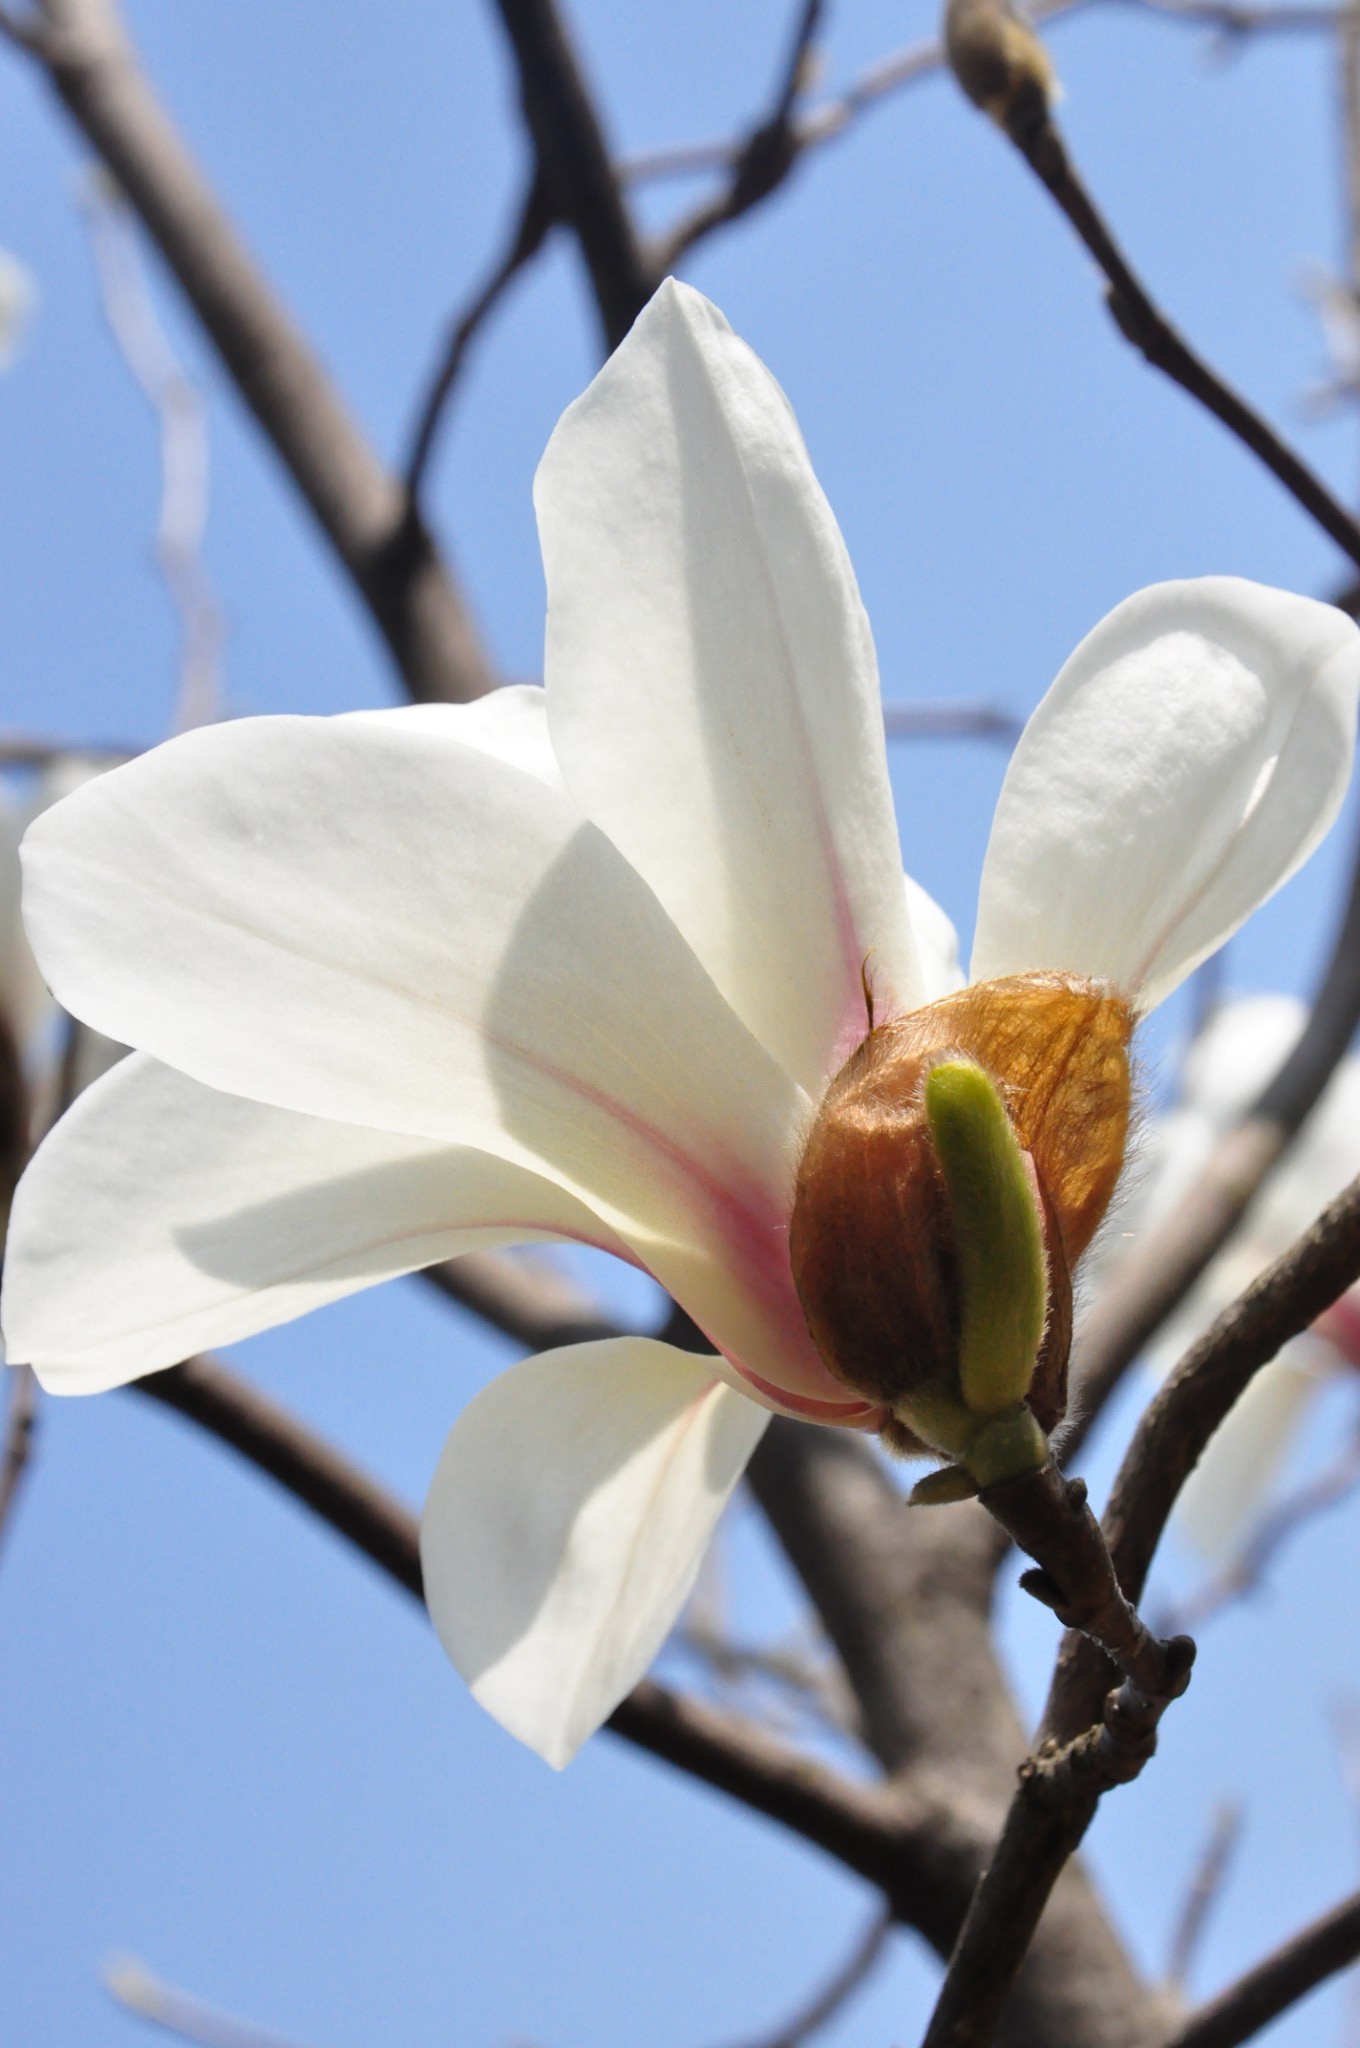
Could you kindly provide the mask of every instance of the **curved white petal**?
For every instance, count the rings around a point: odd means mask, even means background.
[[[1179,1498],[1175,1521],[1196,1549],[1209,1558],[1221,1558],[1233,1548],[1261,1505],[1290,1448],[1309,1401],[1318,1389],[1321,1377],[1306,1364],[1306,1351],[1300,1342],[1257,1373],[1210,1442]]]
[[[430,703],[345,714],[352,722],[375,724],[409,732],[425,732],[440,740],[455,740],[519,768],[558,790],[564,787],[549,735],[545,691],[537,685],[500,686],[464,704]]]
[[[922,1001],[932,1002],[965,986],[965,978],[960,962],[960,946],[957,930],[945,911],[911,875],[904,876],[909,914],[921,969]]]
[[[783,392],[702,295],[672,280],[665,283],[585,394],[564,414],[541,464],[534,490],[548,586],[546,672],[551,738],[569,789],[650,883],[738,1013],[803,1086],[816,1095],[865,1030],[861,970],[867,958],[883,1014],[915,1007],[923,997],[902,895],[873,642],[847,554]]]
[[[423,1513],[421,1554],[427,1604],[444,1648],[483,1706],[518,1738],[560,1769],[648,1669],[689,1591],[718,1517],[769,1419],[765,1412],[712,1377],[712,1363],[652,1340],[631,1338],[567,1348],[523,1362],[495,1380],[463,1412],[448,1438]]]
[[[87,1091],[41,1146],[19,1185],[7,1244],[2,1309],[7,1359],[32,1363],[50,1392],[95,1392],[176,1362],[197,1349],[227,1344],[365,1287],[471,1249],[558,1235],[619,1249],[606,1226],[556,1184],[486,1153],[300,1115],[210,1090],[143,1054],[133,1054]]]
[[[435,731],[425,719],[253,719],[192,732],[86,787],[39,820],[25,840],[25,915],[43,970],[68,1009],[212,1087],[321,1117],[481,1148],[546,1175],[590,1205],[688,1309],[718,1347],[773,1385],[853,1410],[811,1346],[789,1274],[786,1229],[792,1179],[808,1111],[807,1100],[735,1017],[653,896],[604,835],[543,781]]]
[[[1163,999],[1303,863],[1334,820],[1350,776],[1360,678],[1360,631],[1333,607],[1228,577],[1152,586],[1115,609],[1070,658],[1025,729],[1003,784],[983,874],[972,979],[1053,968],[1114,982],[1147,1011]]]

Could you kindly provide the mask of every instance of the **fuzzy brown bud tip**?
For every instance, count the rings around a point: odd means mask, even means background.
[[[844,1383],[912,1423],[938,1408],[946,1418],[962,1408],[962,1277],[956,1223],[926,1109],[926,1079],[942,1062],[966,1059],[982,1069],[998,1092],[1020,1148],[1032,1163],[1048,1267],[1048,1313],[1027,1402],[1044,1431],[1065,1412],[1071,1329],[1071,1271],[1106,1211],[1122,1166],[1129,1116],[1128,1046],[1133,1022],[1128,1005],[1112,990],[1056,974],[1009,977],[965,990],[872,1030],[829,1086],[810,1133],[798,1173],[790,1230],[791,1266],[810,1331],[827,1365]],[[930,1429],[929,1440],[952,1452],[947,1432]]]
[[[1017,141],[1029,140],[1045,125],[1059,89],[1048,53],[1032,27],[1006,0],[950,0],[945,17],[945,47],[953,73],[969,99]]]

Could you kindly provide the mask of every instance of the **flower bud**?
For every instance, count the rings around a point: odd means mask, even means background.
[[[1042,130],[1059,89],[1047,51],[1029,22],[1006,0],[949,0],[945,16],[945,43],[950,66],[966,95],[1013,138],[1023,140]]]
[[[979,984],[872,1030],[829,1086],[813,1124],[798,1172],[790,1231],[792,1271],[810,1331],[827,1365],[843,1382],[891,1412],[884,1438],[904,1450],[931,1448],[964,1459],[985,1416],[1012,1416],[1022,1400],[1045,1431],[1064,1414],[1071,1331],[1071,1272],[1108,1206],[1122,1165],[1129,1115],[1128,1045],[1133,1019],[1127,1002],[1107,988],[1058,974],[1036,974]]]

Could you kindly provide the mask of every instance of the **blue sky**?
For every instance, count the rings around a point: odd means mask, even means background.
[[[255,1477],[133,1394],[45,1405],[34,1475],[0,1559],[1,2039],[74,2048],[126,2048],[138,2033],[97,1988],[101,1958],[128,1949],[180,1984],[316,2048],[635,2044],[699,2048],[758,2035],[836,1963],[868,1908],[860,1887],[797,1843],[603,1738],[558,1778],[472,1707],[412,1605]],[[1336,551],[1218,426],[1143,366],[1113,331],[1086,255],[1002,141],[938,78],[874,112],[689,267],[786,386],[858,566],[890,699],[979,695],[1027,711],[1083,631],[1129,590],[1159,578],[1225,570],[1320,594],[1345,579]],[[147,63],[252,244],[384,454],[400,451],[445,323],[501,244],[525,175],[511,73],[489,7],[384,7],[375,0],[145,0],[128,11]],[[1299,396],[1325,368],[1317,322],[1296,288],[1301,264],[1342,249],[1333,55],[1319,40],[1285,36],[1218,59],[1204,35],[1134,8],[1094,6],[1051,32],[1073,150],[1122,237],[1179,324],[1347,496],[1360,489],[1356,422],[1304,419]],[[164,734],[174,698],[175,625],[150,561],[158,479],[150,417],[103,331],[76,197],[84,158],[37,79],[0,50],[0,240],[36,272],[43,298],[25,356],[0,386],[0,729],[147,743]],[[1357,1823],[1341,1792],[1328,1713],[1360,1680],[1351,1597],[1360,1533],[1354,1502],[1295,1544],[1262,1597],[1208,1631],[1195,1684],[1142,1783],[1106,1802],[1092,1855],[1137,1953],[1154,1969],[1217,1798],[1242,1793],[1248,1831],[1199,1979],[1206,1990],[1357,1882]],[[571,250],[556,245],[514,289],[474,354],[436,463],[433,510],[505,673],[538,673],[543,598],[529,494],[534,465],[556,417],[595,367],[596,331]],[[214,481],[206,559],[228,612],[230,708],[324,712],[393,699],[380,651],[268,451],[166,288],[157,303],[209,396]],[[511,1351],[404,1283],[242,1346],[237,1361],[417,1503],[453,1413]],[[785,7],[668,0],[643,9],[579,0],[572,14],[621,150],[727,132],[758,110],[782,60]],[[905,859],[967,932],[1003,755],[996,747],[929,742],[893,755]],[[1231,949],[1234,986],[1307,990],[1324,951],[1355,817],[1349,812],[1323,852]],[[829,2043],[910,2042],[927,2013],[933,1973],[905,1934]],[[833,9],[824,47],[827,88],[934,25],[927,9],[864,0]],[[790,1589],[748,1511],[727,1544],[742,1614],[773,1629],[792,1612]],[[1052,1621],[1008,1595],[1006,1634],[1026,1700],[1042,1695]],[[1149,1090],[1168,1075],[1183,1012],[1174,1004],[1148,1035]],[[1302,2044],[1340,2025],[1336,1992],[1271,2037]],[[1307,1456],[1347,1425],[1354,1401],[1340,1392],[1317,1414]],[[1092,1479],[1107,1478],[1132,1402],[1091,1451]],[[647,199],[652,220],[686,195],[670,186]]]

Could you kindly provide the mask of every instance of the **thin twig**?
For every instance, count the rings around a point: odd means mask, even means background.
[[[692,1614],[679,1625],[673,1637],[675,1646],[701,1663],[716,1681],[730,1685],[751,1679],[768,1682],[793,1701],[823,1730],[839,1736],[849,1734],[858,1738],[861,1732],[857,1706],[839,1667],[829,1655],[818,1659],[802,1646],[778,1647],[740,1641]]]
[[[1360,1896],[1359,1892],[1302,1931],[1214,1999],[1195,2012],[1167,2043],[1165,2048],[1237,2048],[1331,1976],[1360,1959]]]
[[[1227,1608],[1258,1590],[1284,1544],[1304,1526],[1347,1498],[1360,1483],[1360,1431],[1329,1466],[1269,1511],[1236,1557],[1195,1593],[1169,1612],[1163,1625],[1180,1629],[1198,1629]]]
[[[726,187],[683,219],[665,238],[659,268],[668,272],[702,239],[717,228],[735,220],[770,196],[786,179],[803,151],[795,119],[796,102],[808,76],[812,46],[823,15],[824,0],[800,0],[799,15],[770,110],[732,151]]]
[[[31,1459],[36,1428],[38,1395],[36,1378],[27,1365],[8,1368],[9,1394],[3,1450],[0,1454],[0,1539],[6,1534],[12,1517],[15,1503]]]
[[[102,1979],[111,1997],[126,2012],[199,2048],[297,2048],[295,2044],[276,2034],[249,2025],[158,1978],[136,1957],[119,1957],[105,1966]]]
[[[405,469],[406,487],[411,504],[418,505],[425,473],[452,392],[472,342],[514,278],[540,250],[554,221],[540,178],[535,175],[519,213],[516,227],[505,252],[451,329],[442,359],[423,403]]]
[[[1306,1028],[1281,1067],[1238,1124],[1219,1143],[1202,1172],[1170,1215],[1126,1258],[1079,1329],[1073,1371],[1078,1403],[1064,1443],[1064,1457],[1070,1462],[1125,1373],[1154,1332],[1188,1292],[1241,1221],[1266,1178],[1281,1159],[1325,1089],[1360,1023],[1360,844],[1353,859],[1346,905]]]
[[[575,233],[589,275],[607,348],[618,346],[662,277],[638,238],[584,74],[554,0],[496,0],[497,10],[511,42],[518,68],[523,114],[533,143],[537,175],[552,215]]]
[[[942,701],[885,705],[883,714],[886,735],[889,740],[927,738],[976,738],[996,741],[1012,747],[1025,727],[1023,718],[1000,707],[981,702],[940,700]]]
[[[86,179],[83,198],[106,320],[126,364],[157,417],[160,435],[161,499],[156,548],[158,564],[181,623],[180,679],[171,728],[177,731],[213,721],[221,712],[220,656],[225,636],[224,615],[201,555],[208,505],[208,441],[206,411],[200,392],[177,359],[155,311],[139,254],[131,209],[106,173]]]
[[[428,535],[408,521],[405,489],[382,468],[308,346],[265,282],[138,65],[112,0],[42,0],[42,30],[33,51],[70,115],[129,199],[193,307],[231,377],[306,500],[386,640],[408,691],[416,699],[467,699],[481,694],[495,680],[466,610]]]
[[[1215,1809],[1210,1830],[1188,1890],[1172,1938],[1166,1976],[1167,1987],[1180,1994],[1187,1983],[1209,1918],[1221,1892],[1241,1835],[1244,1810],[1239,1801],[1224,1801]]]
[[[1109,309],[1122,334],[1145,358],[1195,399],[1252,452],[1354,563],[1360,564],[1360,524],[1268,423],[1197,354],[1171,325],[1132,268],[1073,165],[1066,146],[1050,115],[1035,124],[1028,102],[1006,123],[1011,140],[1075,229],[1107,280]],[[976,7],[978,0],[951,0],[951,13],[962,5]]]
[[[841,93],[818,103],[793,120],[793,138],[800,154],[840,136],[864,113],[911,85],[942,70],[946,62],[943,40],[932,38],[897,49],[864,71]],[[711,173],[732,173],[750,137],[723,137],[663,147],[624,159],[617,168],[620,178],[631,185]],[[1050,21],[1092,5],[1094,0],[1039,0],[1029,13],[1035,21]]]
[[[848,1958],[815,1997],[773,2032],[743,2044],[741,2048],[799,2048],[838,2017],[862,1986],[881,1957],[895,1919],[889,1905],[874,1911]]]
[[[946,60],[943,39],[933,38],[908,45],[877,61],[840,93],[818,102],[794,119],[796,150],[801,155],[845,134],[861,116],[912,85],[943,70]],[[1234,0],[1119,0],[1137,10],[1241,38],[1260,32],[1326,32],[1334,30],[1344,10],[1328,7],[1234,4]],[[639,152],[619,162],[619,179],[630,185],[679,180],[706,174],[730,174],[745,144],[745,137],[708,138]],[[1039,0],[1025,11],[1034,23],[1050,23],[1092,8],[1097,0]]]
[[[647,1681],[636,1687],[605,1724],[613,1733],[789,1828],[888,1890],[902,1836],[892,1799],[872,1786],[856,1784],[783,1744],[753,1722]],[[212,1360],[195,1359],[135,1383],[131,1391],[171,1408],[230,1447],[290,1493],[418,1600],[422,1597],[418,1523],[408,1509],[293,1416]]]

